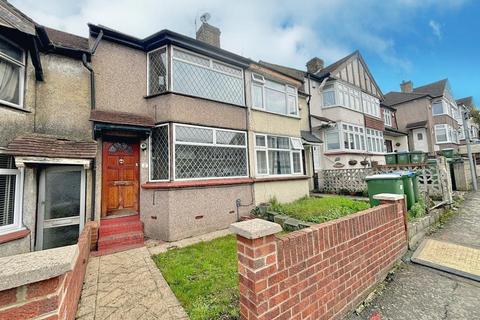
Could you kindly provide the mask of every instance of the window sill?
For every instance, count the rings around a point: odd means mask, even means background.
[[[29,235],[30,234],[30,230],[26,229],[22,229],[24,230],[21,230],[9,232],[5,234],[0,235],[0,244],[4,244],[5,243],[23,238]]]
[[[203,97],[186,94],[173,91],[169,90],[161,93],[143,96],[144,99],[153,99],[153,98],[161,96],[170,94],[175,95],[187,97],[195,99],[199,99],[207,101],[213,102],[230,106],[246,108],[244,104],[237,104],[215,100]]]
[[[254,107],[251,107],[252,110],[264,113],[275,115],[292,119],[300,120],[301,118],[298,116],[288,115],[280,113],[278,113],[262,109]]]
[[[227,185],[246,184],[250,184],[255,181],[251,178],[226,178],[224,179],[219,179],[199,180],[181,181],[159,182],[148,182],[141,185],[142,189],[173,189],[188,188],[203,187],[222,186]]]
[[[309,176],[303,175],[289,175],[287,176],[283,176],[277,177],[273,176],[257,177],[253,179],[255,183],[256,182],[271,182],[280,181],[299,180],[306,180],[310,178]]]
[[[374,152],[356,151],[343,150],[340,150],[336,151],[327,151],[323,154],[327,156],[334,155],[354,154],[357,155],[365,155],[370,156],[383,155],[386,153],[382,152]]]
[[[18,111],[24,113],[32,113],[32,111],[24,109],[24,108],[7,104],[0,102],[0,107],[6,108],[10,109],[14,111]]]

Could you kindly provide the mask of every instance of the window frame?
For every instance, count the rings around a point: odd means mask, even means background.
[[[265,177],[281,177],[296,176],[303,175],[304,170],[302,149],[293,149],[291,139],[299,139],[301,138],[282,135],[273,134],[259,133],[254,132],[254,158],[255,172],[256,176]],[[290,173],[284,174],[270,174],[269,159],[269,151],[287,151],[291,154],[289,156],[290,162]],[[268,136],[272,137],[276,137],[287,138],[289,142],[289,149],[277,148],[272,148],[268,147]],[[264,174],[258,172],[258,166],[257,151],[265,152],[266,166],[266,173]],[[295,173],[294,170],[293,154],[299,154],[300,160],[300,171]],[[265,146],[261,146],[257,145],[256,140],[257,136],[263,138],[265,142]]]
[[[19,67],[20,68],[19,73],[19,103],[17,104],[4,100],[0,99],[0,104],[6,105],[12,107],[19,109],[24,109],[24,95],[25,81],[26,59],[26,51],[18,45],[3,36],[0,35],[0,41],[4,41],[17,48],[22,51],[22,61],[18,61],[12,58],[0,51],[0,59],[2,59]]]
[[[247,132],[245,131],[204,126],[187,124],[179,123],[172,123],[172,137],[171,144],[172,152],[171,150],[172,160],[172,172],[171,181],[190,181],[207,180],[224,179],[247,178],[249,177],[249,170],[248,147],[248,139]],[[176,156],[175,147],[177,144],[182,145],[212,146],[221,147],[229,147],[234,148],[245,149],[246,170],[246,174],[243,176],[214,177],[188,178],[176,178]],[[183,141],[177,142],[176,139],[176,126],[190,127],[204,129],[209,129],[213,130],[213,142],[211,143],[185,142]],[[216,131],[226,131],[244,134],[245,138],[245,145],[234,145],[216,144]]]
[[[263,75],[253,72],[251,74],[250,97],[252,109],[258,110],[274,114],[276,114],[293,118],[299,118],[299,108],[298,89],[294,86],[289,84],[276,81],[274,80],[266,79]],[[285,103],[286,113],[282,113],[269,110],[267,110],[266,92],[265,88],[281,93],[285,94]],[[261,87],[262,95],[262,106],[256,106],[254,103],[253,94],[253,90],[254,86]],[[293,97],[295,100],[295,114],[290,114],[288,99],[289,97]],[[281,91],[268,85],[268,81],[284,86],[285,91]],[[293,94],[288,91],[289,87],[294,90]],[[256,76],[259,79],[255,79]]]
[[[4,226],[0,226],[0,235],[2,235],[21,230],[25,229],[22,224],[23,218],[23,189],[24,171],[23,167],[15,169],[4,169],[0,168],[0,175],[8,175],[15,176],[15,189],[14,212],[14,220],[13,224],[6,225]]]
[[[326,130],[324,133],[324,152],[326,155],[340,152],[351,153],[357,153],[364,154],[362,153],[373,154],[385,154],[385,149],[381,146],[384,146],[385,139],[382,131],[366,127],[356,124],[341,121],[336,123],[336,127],[332,129]],[[339,149],[328,149],[328,143],[327,134],[332,132],[337,134],[339,139]],[[381,138],[380,145],[381,151],[368,151],[368,137],[375,137],[375,139]],[[356,137],[360,137],[359,138],[360,149],[354,148],[355,149],[345,148],[345,133],[348,137],[348,141],[350,146],[350,135],[354,134],[353,135],[353,140],[354,146],[357,145],[357,141]],[[381,133],[376,136],[367,135],[367,130],[373,130]],[[349,130],[348,126],[351,126],[353,130]],[[347,129],[342,128],[346,124]],[[359,130],[355,131],[355,126]],[[362,141],[364,145],[364,148],[362,148]]]
[[[458,133],[456,135],[456,140],[452,139],[454,138],[454,133],[458,129],[456,129],[451,126],[447,124],[437,124],[434,126],[435,136],[435,140],[436,144],[446,144],[450,143],[455,144],[459,144],[459,140]],[[445,131],[446,139],[445,141],[438,141],[437,127],[438,128],[442,127]]]
[[[170,166],[171,160],[171,151],[172,153],[171,146],[171,142],[172,142],[170,138],[171,134],[170,133],[170,124],[168,123],[165,123],[161,124],[155,125],[155,128],[165,126],[167,126],[167,134],[168,156],[168,178],[166,179],[152,179],[152,141],[151,134],[149,135],[148,142],[149,150],[148,154],[149,164],[149,170],[148,175],[150,183],[151,182],[164,182],[171,181],[171,170]]]
[[[165,45],[147,52],[146,59],[147,70],[146,71],[147,80],[146,93],[147,96],[154,95],[159,95],[170,91],[170,85],[171,81],[170,76],[170,57],[169,46]],[[151,93],[149,92],[150,84],[150,70],[149,55],[154,52],[158,51],[164,49],[165,49],[166,59],[166,73],[165,77],[166,85],[166,90],[165,92],[157,93]]]
[[[383,109],[384,113],[384,125],[391,127],[392,127],[393,123],[393,116],[392,118],[393,112],[390,110],[385,108]]]

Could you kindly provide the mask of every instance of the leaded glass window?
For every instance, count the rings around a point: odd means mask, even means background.
[[[151,173],[150,180],[158,181],[161,180],[169,180],[169,128],[168,124],[155,127],[152,131],[150,139],[151,139],[151,150],[150,162]]]
[[[148,95],[152,95],[162,93],[168,90],[167,78],[168,80],[167,71],[167,48],[165,47],[163,48],[157,49],[148,53],[147,58],[148,56]]]

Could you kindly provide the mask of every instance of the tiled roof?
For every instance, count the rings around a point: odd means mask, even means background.
[[[390,92],[386,94],[385,93],[383,104],[390,107],[395,106],[399,104],[417,99],[426,97],[430,96],[428,94],[418,93],[414,93],[394,92]]]
[[[333,72],[345,62],[355,55],[359,54],[358,53],[358,50],[355,51],[341,59],[335,62],[320,70],[316,75],[320,77],[329,73],[331,73]]]
[[[89,46],[88,39],[83,37],[72,34],[51,28],[45,27],[45,30],[51,42],[55,45],[78,50],[89,51]]]
[[[146,127],[154,127],[155,123],[154,119],[150,117],[131,113],[119,112],[92,110],[91,112],[90,119],[91,121],[116,124],[127,125],[139,126]]]
[[[26,156],[33,156],[55,158],[71,158],[90,159],[95,158],[97,151],[97,143],[93,140],[75,140],[57,136],[33,133],[17,137],[7,145],[6,151],[8,154]]]
[[[426,127],[427,123],[426,119],[425,121],[423,121],[408,123],[406,126],[406,128],[410,129],[417,128],[421,128]]]
[[[456,100],[457,105],[463,105],[469,107],[474,107],[473,98],[474,97],[470,96],[468,97],[467,97]]]
[[[7,27],[16,29],[22,32],[32,35],[36,35],[35,26],[35,22],[30,18],[21,12],[7,1],[0,1],[0,25],[3,25]]]
[[[257,63],[259,64],[276,71],[300,81],[304,82],[305,71],[300,70],[280,65],[269,63],[261,60]]]
[[[444,79],[420,87],[414,88],[413,91],[415,93],[419,93],[428,94],[433,97],[438,97],[443,95],[448,81],[448,79]]]
[[[313,143],[323,143],[323,141],[314,135],[309,131],[303,131],[302,129],[301,134],[302,139],[308,142]]]

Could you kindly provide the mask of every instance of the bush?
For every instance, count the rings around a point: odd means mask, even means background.
[[[409,211],[408,214],[410,218],[419,218],[424,216],[426,211],[426,207],[425,203],[423,199],[419,199],[419,201],[414,204]]]

